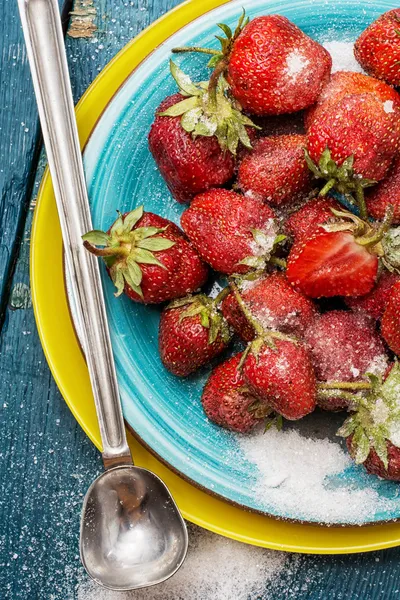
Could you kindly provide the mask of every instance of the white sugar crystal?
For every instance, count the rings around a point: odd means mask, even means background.
[[[309,64],[309,60],[304,57],[298,50],[295,50],[288,55],[286,63],[287,67],[286,71],[288,76],[292,78],[292,80],[296,80],[299,75]]]
[[[384,111],[389,114],[389,113],[393,113],[394,111],[393,105],[393,101],[388,100],[383,103],[383,105]]]
[[[341,71],[349,71],[364,72],[360,65],[355,59],[353,51],[354,43],[349,41],[327,41],[322,44],[331,55],[333,63],[332,66],[332,72]]]
[[[378,426],[386,423],[390,414],[389,408],[386,402],[383,399],[379,398],[376,401],[374,406],[371,411],[371,414],[374,424]]]
[[[79,586],[76,600],[226,600],[247,600],[250,594],[253,598],[264,596],[264,592],[269,586],[269,582],[281,572],[286,561],[286,555],[243,544],[191,526],[189,532],[189,549],[187,559],[181,568],[171,579],[157,586],[128,593],[114,592],[102,589],[93,582],[86,581]]]
[[[249,462],[253,464],[258,471],[257,481],[254,487],[254,494],[257,502],[267,510],[269,505],[278,506],[281,514],[289,514],[305,520],[317,520],[327,523],[341,522],[356,523],[371,519],[378,509],[392,506],[393,501],[380,497],[374,489],[349,486],[347,481],[341,482],[339,475],[352,464],[349,454],[337,443],[324,439],[313,439],[304,436],[294,429],[279,432],[273,428],[264,433],[258,431],[250,435],[238,436],[239,444]],[[278,485],[270,485],[277,481]]]

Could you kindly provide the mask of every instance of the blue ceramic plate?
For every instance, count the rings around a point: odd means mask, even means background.
[[[400,514],[399,486],[367,476],[362,469],[351,464],[334,433],[343,417],[328,414],[311,416],[280,434],[257,432],[251,439],[237,436],[215,426],[206,419],[199,401],[208,370],[185,380],[175,378],[162,367],[157,350],[159,309],[139,306],[124,298],[115,299],[113,286],[103,269],[103,281],[125,419],[138,437],[163,460],[182,475],[203,488],[241,506],[282,518],[338,524],[377,522],[398,518]],[[84,160],[95,228],[107,229],[115,217],[115,210],[127,211],[143,203],[146,208],[178,223],[183,208],[172,199],[148,149],[147,137],[155,110],[164,97],[177,91],[168,68],[171,47],[187,45],[217,46],[215,23],[222,21],[234,27],[243,7],[251,18],[272,12],[285,15],[318,41],[352,41],[379,14],[396,6],[393,2],[320,1],[270,2],[263,0],[241,0],[232,2],[206,14],[185,27],[154,51],[132,74],[110,104],[97,125],[86,147]],[[207,79],[206,56],[191,55],[177,58],[180,66],[196,80]]]

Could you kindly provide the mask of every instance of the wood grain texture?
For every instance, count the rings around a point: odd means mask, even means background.
[[[0,598],[15,600],[72,600],[78,597],[78,587],[86,579],[78,557],[79,517],[83,493],[101,468],[100,457],[76,423],[62,399],[49,372],[39,343],[29,299],[29,243],[32,213],[29,209],[31,187],[34,201],[44,165],[43,156],[35,177],[38,148],[37,118],[16,9],[15,1],[0,0],[1,98],[0,131],[0,294],[5,308],[0,343]],[[399,549],[377,553],[344,557],[289,556],[286,570],[265,591],[262,600],[394,600],[400,597]],[[97,74],[124,44],[152,21],[177,4],[178,0],[138,0],[125,2],[117,0],[94,0],[96,32],[91,38],[67,38],[67,48],[75,99],[79,98]],[[192,600],[189,588],[183,600]]]

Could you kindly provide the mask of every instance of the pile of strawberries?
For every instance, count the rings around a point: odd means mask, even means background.
[[[171,71],[180,91],[162,101],[149,134],[149,148],[175,200],[188,204],[181,217],[181,229],[173,223],[140,207],[118,218],[108,232],[92,231],[83,236],[86,249],[103,259],[120,296],[123,292],[136,302],[159,304],[170,302],[162,309],[159,330],[159,351],[164,366],[176,376],[187,377],[220,355],[225,358],[212,371],[203,391],[202,402],[206,415],[219,425],[244,434],[262,421],[281,427],[283,419],[298,420],[319,407],[327,411],[347,410],[348,416],[338,433],[345,437],[351,456],[371,473],[400,482],[400,368],[395,354],[400,354],[400,226],[400,156],[400,96],[392,86],[400,85],[400,9],[384,14],[362,34],[355,44],[355,56],[369,75],[342,71],[331,75],[332,59],[327,51],[283,16],[262,16],[249,21],[243,13],[234,32],[222,23],[221,49],[175,48],[176,53],[199,51],[209,56],[210,81],[195,83],[171,61]],[[215,298],[199,291],[216,271],[226,281]],[[234,336],[243,341],[243,350],[227,359],[225,353]]]

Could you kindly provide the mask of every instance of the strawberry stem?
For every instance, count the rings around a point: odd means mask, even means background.
[[[122,246],[116,247],[110,247],[98,248],[86,240],[83,242],[83,246],[91,253],[98,257],[116,256],[127,257],[131,251],[126,247]]]
[[[229,286],[227,286],[221,290],[218,294],[213,301],[214,306],[217,307],[231,292],[231,290]]]
[[[338,382],[332,381],[334,382],[319,382],[317,387],[321,390],[340,390],[340,389],[344,390],[348,389],[353,390],[370,390],[372,387],[371,383],[367,382]]]
[[[364,220],[368,219],[368,213],[366,205],[365,200],[364,192],[361,183],[359,183],[355,185],[355,195],[357,203],[359,210],[360,218]]]
[[[348,392],[341,390],[332,390],[336,393],[333,394],[332,391],[326,390],[319,390],[318,389],[317,394],[319,398],[323,399],[327,398],[328,399],[332,398],[332,397],[345,400],[350,402],[351,403],[355,403],[353,402],[357,399],[354,394],[355,393]]]
[[[208,91],[210,95],[210,99],[216,104],[217,97],[216,99],[217,92],[218,82],[221,76],[226,69],[228,65],[228,61],[227,58],[221,59],[213,71],[210,77],[208,87]]]
[[[233,281],[230,281],[230,286],[241,309],[249,323],[250,323],[258,335],[258,336],[263,337],[265,333],[264,329],[257,319],[254,318],[254,317],[244,302],[241,296],[237,286]]]
[[[284,269],[286,269],[287,264],[286,260],[281,258],[276,257],[272,256],[274,257],[271,257],[269,263],[278,266]]]
[[[336,180],[334,179],[330,179],[324,186],[321,190],[320,192],[320,196],[324,197],[336,184]]]
[[[359,244],[366,247],[370,247],[375,245],[379,243],[390,228],[391,226],[394,214],[394,209],[393,205],[388,205],[386,209],[385,216],[379,227],[376,231],[374,235],[361,237],[356,240]]]
[[[185,53],[196,52],[211,55],[217,55],[221,54],[221,52],[217,50],[211,49],[194,46],[192,47],[177,47],[172,49],[172,53]]]

